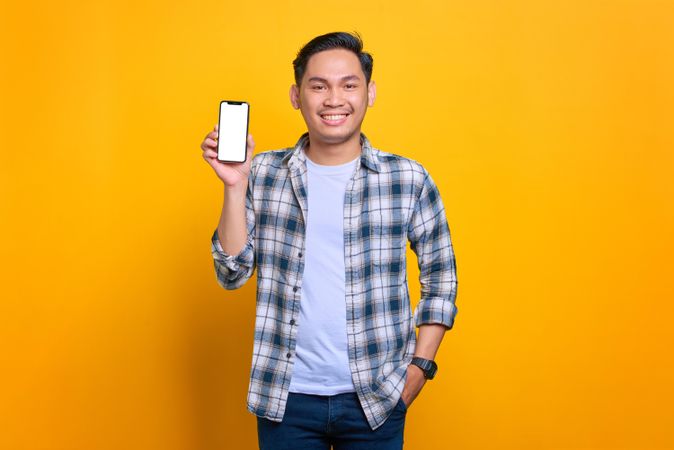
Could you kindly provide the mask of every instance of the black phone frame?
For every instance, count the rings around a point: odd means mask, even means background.
[[[247,157],[247,139],[249,128],[250,108],[250,104],[245,101],[221,100],[219,105],[218,116],[218,134],[220,130],[222,104],[225,103],[235,105],[240,105],[247,104],[246,132],[244,138],[244,159],[240,161],[232,160],[223,160],[219,158],[219,134],[218,135],[218,147],[216,148],[217,156],[216,155],[217,160],[221,162],[225,162],[242,163],[246,161]]]

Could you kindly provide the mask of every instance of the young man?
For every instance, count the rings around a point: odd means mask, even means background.
[[[438,367],[433,360],[446,330],[453,326],[457,285],[454,255],[442,200],[430,175],[418,162],[373,148],[360,129],[367,109],[375,101],[375,83],[371,79],[373,61],[358,36],[339,32],[316,37],[302,48],[294,62],[296,84],[290,88],[290,101],[302,114],[308,129],[294,147],[252,155],[255,142],[248,135],[248,159],[243,163],[223,163],[216,160],[217,126],[201,144],[204,157],[225,185],[223,211],[211,245],[217,280],[226,290],[242,287],[257,267],[257,300],[254,348],[247,408],[257,416],[259,445],[264,449],[385,449],[402,448],[405,418],[408,408]],[[406,248],[408,240],[417,257],[420,271],[421,299],[412,315],[406,277]]]

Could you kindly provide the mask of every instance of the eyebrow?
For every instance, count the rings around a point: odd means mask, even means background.
[[[315,81],[326,83],[328,83],[328,80],[324,78],[316,76],[310,78],[306,81],[310,82]],[[361,79],[356,75],[348,75],[341,78],[340,81],[359,80]]]

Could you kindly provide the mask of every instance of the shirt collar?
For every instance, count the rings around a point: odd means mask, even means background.
[[[380,172],[380,166],[378,154],[379,151],[371,146],[370,142],[363,132],[360,133],[361,155],[361,163],[373,171]],[[301,166],[306,167],[306,156],[302,149],[309,143],[309,133],[305,132],[299,139],[292,150],[287,153],[282,162],[286,162],[291,169],[298,165]]]

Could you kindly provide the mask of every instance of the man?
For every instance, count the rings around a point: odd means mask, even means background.
[[[375,83],[371,79],[373,61],[357,35],[339,32],[316,37],[302,48],[293,63],[296,83],[290,88],[290,101],[302,114],[308,129],[294,147],[252,155],[255,143],[249,134],[246,162],[224,163],[217,161],[217,127],[202,141],[203,156],[226,186],[220,222],[212,237],[212,250],[217,280],[226,290],[242,287],[257,267],[257,298],[254,348],[247,408],[257,416],[260,448],[363,449],[402,449],[405,413],[437,367],[433,360],[446,330],[453,326],[457,285],[454,255],[442,200],[428,172],[416,161],[375,149],[360,129],[367,109],[375,100]],[[412,315],[406,277],[406,247],[408,240],[417,257],[420,271],[421,299]],[[418,339],[413,326],[419,326]]]

